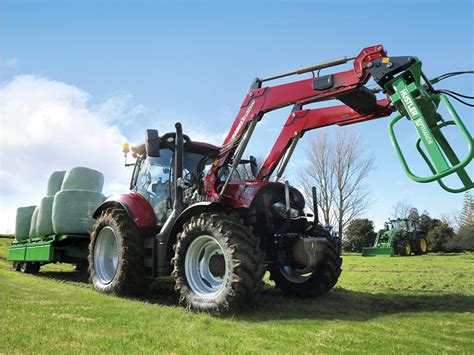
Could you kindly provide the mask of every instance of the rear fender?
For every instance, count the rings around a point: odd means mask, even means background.
[[[106,199],[96,210],[93,215],[93,218],[97,219],[103,211],[109,208],[119,208],[125,210],[139,228],[156,228],[156,220],[154,212],[148,201],[140,194],[136,192],[131,192],[126,194],[119,194],[113,195]]]

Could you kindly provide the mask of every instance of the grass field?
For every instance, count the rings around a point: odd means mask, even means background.
[[[323,298],[311,300],[297,300],[284,297],[269,284],[261,296],[259,308],[233,317],[221,318],[189,312],[176,306],[172,282],[164,281],[154,285],[154,290],[143,299],[123,299],[96,293],[87,282],[87,276],[73,271],[71,265],[46,265],[38,276],[34,276],[13,272],[4,258],[8,239],[0,238],[0,353],[54,353],[75,352],[154,353],[158,352],[189,353],[332,353],[336,352],[371,353],[430,353],[451,352],[474,353],[474,254],[434,255],[400,258],[363,258],[357,255],[345,255],[343,274],[335,289]]]

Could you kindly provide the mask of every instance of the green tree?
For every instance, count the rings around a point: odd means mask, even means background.
[[[343,249],[346,251],[357,252],[361,252],[363,247],[368,247],[372,245],[375,239],[376,234],[374,231],[374,225],[372,221],[368,219],[353,219],[349,224],[345,232],[343,243]]]
[[[416,222],[417,222],[417,226],[419,230],[423,231],[427,235],[433,228],[442,224],[442,223],[439,219],[433,218],[430,217],[428,212],[427,211],[423,211],[423,212]]]
[[[448,241],[445,248],[449,251],[455,252],[470,251],[474,251],[474,224],[472,225],[468,225],[462,226],[452,240]]]
[[[452,241],[454,234],[454,230],[447,224],[441,223],[430,230],[427,234],[427,239],[430,252],[431,251],[437,252],[440,251],[448,251],[448,242]]]
[[[459,227],[461,228],[467,226],[473,226],[474,224],[474,199],[472,195],[471,195],[469,191],[467,191],[464,196],[464,199],[462,209],[459,215]]]

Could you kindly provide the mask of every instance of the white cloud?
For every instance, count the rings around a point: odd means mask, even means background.
[[[131,172],[123,167],[123,157],[121,153],[121,144],[126,140],[111,118],[126,117],[130,119],[146,110],[143,106],[132,104],[130,96],[111,98],[101,105],[89,105],[90,95],[84,91],[71,85],[31,75],[22,75],[0,85],[0,232],[13,228],[15,211],[17,206],[36,204],[45,193],[47,178],[52,171],[68,169],[75,166],[88,166],[104,173],[106,184],[105,193],[114,192],[119,188],[125,187]]]

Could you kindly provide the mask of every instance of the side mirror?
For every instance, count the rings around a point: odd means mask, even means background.
[[[255,178],[258,174],[258,164],[256,158],[254,156],[250,155],[249,159],[250,163],[250,168],[253,175]]]
[[[158,133],[158,131],[154,129],[146,129],[145,145],[147,156],[152,157],[159,157],[160,155],[160,139]]]

